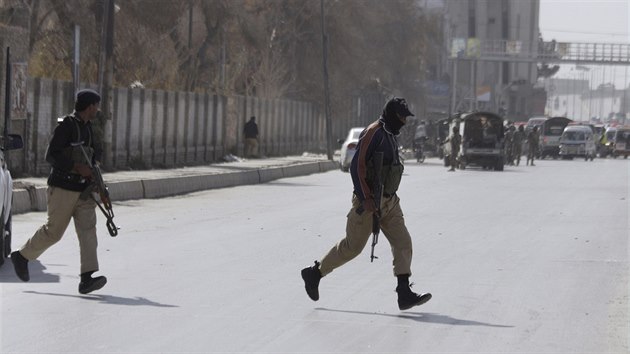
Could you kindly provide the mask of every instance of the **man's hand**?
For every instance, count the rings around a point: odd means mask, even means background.
[[[377,210],[374,199],[370,198],[366,198],[368,199],[363,200],[362,205],[363,209],[368,212],[373,213],[377,211]]]
[[[74,165],[74,169],[82,176],[86,178],[91,178],[92,176],[92,170],[88,165],[79,163],[75,163]]]

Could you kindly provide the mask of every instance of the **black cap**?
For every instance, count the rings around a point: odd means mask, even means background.
[[[96,91],[89,89],[85,89],[77,92],[76,97],[75,106],[75,110],[79,112],[85,110],[89,106],[93,104],[99,103],[101,101],[101,97]]]
[[[384,111],[387,113],[394,113],[401,116],[405,117],[410,116],[415,116],[409,109],[406,101],[404,98],[394,97],[386,103]]]

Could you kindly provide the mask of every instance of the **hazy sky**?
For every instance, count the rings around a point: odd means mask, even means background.
[[[630,7],[630,0],[540,0],[540,21],[539,26],[545,40],[592,42],[630,43],[629,33]]]
[[[540,13],[539,28],[545,41],[555,40],[559,42],[614,43],[630,43],[630,0],[540,0]],[[574,65],[563,65],[561,70],[555,77],[579,78],[592,79],[591,87],[595,87],[603,82],[614,82],[617,88],[627,87],[630,82],[627,66],[587,66],[591,69],[588,73],[576,71]]]

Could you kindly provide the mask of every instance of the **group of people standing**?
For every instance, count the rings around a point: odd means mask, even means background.
[[[532,130],[526,133],[523,125],[520,125],[517,130],[514,125],[510,125],[505,134],[504,144],[506,163],[507,165],[516,166],[520,164],[524,142],[527,144],[527,156],[526,165],[535,166],[534,161],[536,156],[538,156],[539,142],[539,136],[538,127],[534,126]]]

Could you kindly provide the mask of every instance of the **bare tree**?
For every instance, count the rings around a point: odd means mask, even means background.
[[[146,87],[232,94],[241,94],[272,98],[284,98],[323,102],[322,55],[319,0],[116,0],[115,55],[114,85],[125,85],[140,80]],[[350,0],[338,1],[324,0],[329,46],[330,79],[333,113],[341,117],[349,107],[348,99],[354,92],[376,84],[389,92],[406,95],[410,101],[422,104],[421,88],[427,68],[439,59],[435,47],[428,44],[439,31],[439,20],[427,16],[415,2],[406,0]],[[82,78],[96,82],[103,0],[19,0],[26,2],[31,9],[30,60],[30,75],[70,80],[71,32],[74,24],[80,24],[82,33]]]

